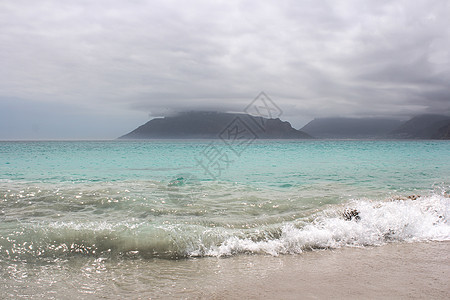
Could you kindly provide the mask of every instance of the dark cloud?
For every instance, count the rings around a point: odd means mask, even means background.
[[[31,106],[55,105],[54,115],[61,111],[55,108],[75,106],[116,116],[108,121],[115,124],[124,120],[119,113],[128,116],[128,124],[154,116],[185,110],[201,109],[240,111],[263,89],[283,109],[285,118],[298,126],[314,117],[338,115],[347,116],[394,116],[402,118],[425,112],[450,113],[450,4],[447,0],[389,1],[235,1],[125,1],[111,0],[89,1],[47,1],[5,0],[0,5],[0,101],[7,99],[21,99]]]

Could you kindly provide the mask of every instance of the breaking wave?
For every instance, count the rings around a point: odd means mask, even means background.
[[[413,199],[399,197],[387,199],[383,201],[353,200],[344,205],[331,205],[324,209],[292,221],[261,225],[253,228],[237,229],[232,226],[222,226],[203,224],[170,224],[146,222],[142,221],[138,222],[86,221],[80,220],[27,224],[13,223],[3,225],[0,241],[0,257],[6,257],[10,259],[34,259],[42,257],[58,258],[75,255],[106,257],[131,258],[135,257],[150,258],[157,257],[175,259],[179,258],[213,256],[217,257],[241,254],[267,254],[276,256],[282,254],[297,254],[309,250],[348,247],[376,246],[392,242],[440,241],[450,241],[450,227],[447,221],[450,214],[450,198],[445,194],[433,194]]]

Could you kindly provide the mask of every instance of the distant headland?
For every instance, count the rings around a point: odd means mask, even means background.
[[[121,139],[213,139],[222,138],[224,134],[229,135],[246,135],[261,139],[308,139],[313,137],[299,130],[294,129],[289,122],[283,121],[278,118],[274,119],[253,116],[246,114],[214,112],[194,111],[180,113],[176,115],[153,119],[125,135],[118,138]]]

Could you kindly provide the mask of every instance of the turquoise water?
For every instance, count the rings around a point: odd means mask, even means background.
[[[135,260],[153,261],[163,259],[175,262],[186,258],[215,257],[255,254],[269,255],[296,254],[315,249],[380,245],[392,242],[442,240],[450,240],[450,227],[447,222],[450,212],[450,141],[254,141],[248,144],[230,146],[221,140],[155,140],[151,141],[78,141],[0,142],[0,260],[3,285],[10,287],[4,296],[19,295],[11,290],[32,286],[38,289],[36,281],[44,268],[53,269],[47,276],[48,281],[60,282],[65,275],[79,263],[105,266],[105,261],[119,269]],[[167,282],[167,278],[152,278],[157,282]],[[344,217],[350,211],[356,212],[357,216]],[[175,281],[178,275],[174,273],[168,277]]]
[[[426,189],[435,183],[445,182],[449,178],[450,156],[450,143],[446,141],[256,141],[243,150],[240,156],[235,155],[225,144],[218,141],[181,141],[166,141],[48,142],[0,142],[0,175],[2,180],[21,181],[28,183],[73,183],[135,181],[144,181],[148,180],[162,182],[169,181],[181,174],[193,175],[200,181],[215,179],[225,182],[235,182],[275,187],[305,186],[313,184],[334,183],[353,185],[380,190],[411,189]],[[228,163],[223,163],[223,170],[217,178],[212,178],[195,160],[204,157],[201,152],[212,143],[222,151],[228,153]]]

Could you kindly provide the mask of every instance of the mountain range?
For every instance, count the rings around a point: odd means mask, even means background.
[[[407,121],[403,121],[392,119],[370,118],[326,118],[314,119],[302,128],[301,130],[317,138],[340,139],[449,139],[450,133],[450,116],[431,114],[425,114],[416,116]]]
[[[315,119],[304,126],[301,130],[317,138],[338,139],[449,139],[450,133],[450,116],[430,114],[416,116],[406,121],[401,121],[393,119],[363,118],[329,118]]]
[[[389,137],[394,138],[419,139],[449,139],[450,133],[450,116],[438,115],[419,115],[409,120],[393,131],[389,133]]]
[[[317,138],[334,139],[367,139],[376,138],[387,135],[387,134],[401,126],[403,122],[399,120],[376,118],[343,118],[336,117],[332,118],[322,118],[314,119],[302,128],[300,129]]]
[[[253,116],[246,114],[214,112],[191,111],[182,113],[176,115],[153,119],[132,131],[120,137],[120,139],[208,139],[223,138],[297,139],[319,138],[332,139],[450,139],[450,116],[426,114],[416,116],[406,121],[402,121],[394,119],[380,118],[322,118],[314,119],[299,130],[293,128],[289,122],[283,121],[278,118],[274,119]]]

